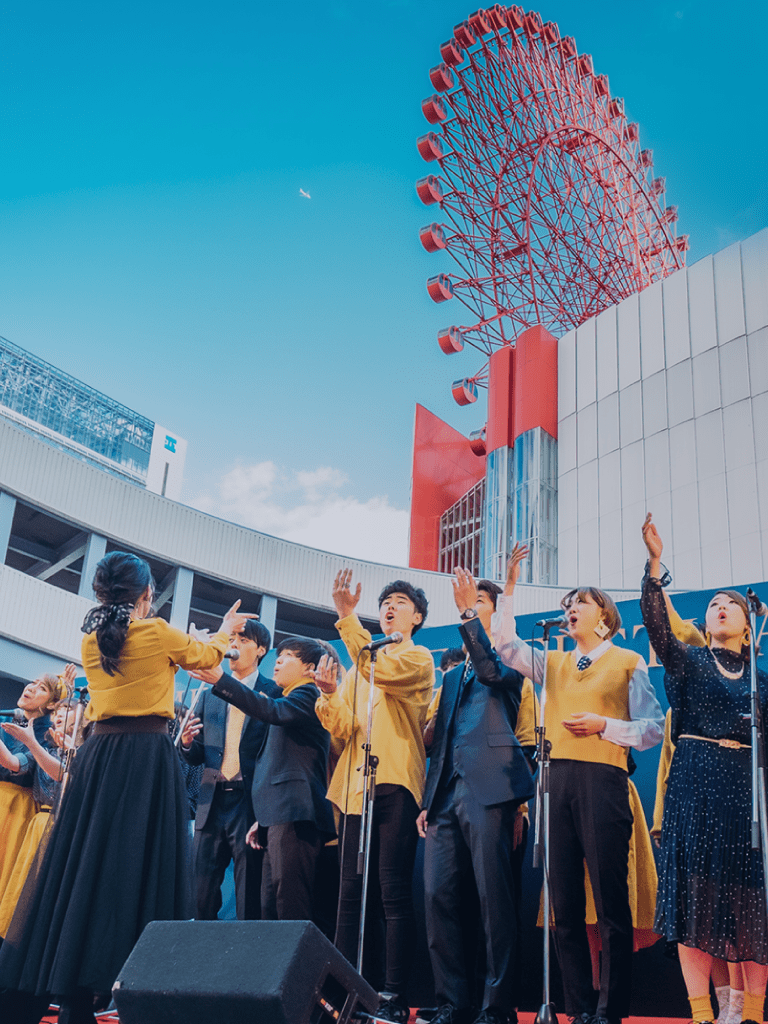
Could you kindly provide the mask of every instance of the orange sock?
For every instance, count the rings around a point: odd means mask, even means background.
[[[763,1022],[763,1014],[765,999],[764,993],[754,993],[745,990],[744,995],[744,1001],[742,1013],[742,1021],[752,1020],[759,1022]]]
[[[708,994],[696,997],[689,997],[689,1001],[693,1022],[712,1022],[714,1019],[710,996]]]

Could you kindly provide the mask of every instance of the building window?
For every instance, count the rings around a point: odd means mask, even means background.
[[[442,514],[440,522],[440,538],[438,570],[450,574],[457,567],[467,568],[476,577],[480,575],[481,565],[483,523],[485,496],[485,480],[483,478],[475,485],[452,506]]]

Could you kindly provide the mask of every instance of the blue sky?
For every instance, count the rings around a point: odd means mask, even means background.
[[[423,253],[417,229],[436,217],[415,198],[414,181],[430,170],[416,154],[415,139],[429,129],[419,110],[442,42],[477,5],[451,0],[419,0],[178,3],[139,0],[131,4],[18,2],[3,3],[0,84],[2,243],[0,247],[0,334],[188,438],[185,501],[271,533],[356,556],[405,563],[413,412],[418,400],[465,434],[483,425],[483,407],[458,408],[450,398],[450,382],[477,369],[471,351],[449,359],[438,350],[435,334],[451,317],[426,296],[425,278],[451,267],[448,256]],[[746,2],[589,2],[548,0],[537,8],[588,53],[624,102],[680,211],[679,231],[691,235],[690,263],[768,224],[764,53],[766,5]]]

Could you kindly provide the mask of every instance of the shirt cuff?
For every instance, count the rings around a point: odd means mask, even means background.
[[[28,771],[30,762],[28,755],[22,752],[17,752],[15,756],[16,756],[19,762],[19,767],[14,774],[26,773]]]
[[[621,730],[627,723],[622,720],[615,719],[606,717],[606,726],[604,730],[598,734],[600,739],[608,741],[620,746],[627,746],[622,741]]]

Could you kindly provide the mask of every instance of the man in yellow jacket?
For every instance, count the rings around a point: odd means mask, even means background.
[[[434,664],[430,650],[414,644],[412,637],[426,619],[428,603],[424,592],[401,579],[386,586],[379,597],[380,625],[385,636],[402,633],[402,640],[382,647],[375,663],[371,751],[378,759],[373,817],[370,873],[372,882],[380,888],[386,924],[385,986],[377,1018],[405,1024],[409,1017],[405,988],[414,932],[414,919],[411,886],[417,839],[416,824],[424,787],[426,758],[422,734],[434,682]],[[363,877],[356,872],[364,782],[361,768],[368,720],[370,651],[364,650],[372,639],[354,612],[360,598],[361,584],[352,590],[350,569],[337,573],[332,594],[339,617],[336,626],[359,673],[352,667],[339,691],[333,666],[315,675],[321,694],[315,709],[322,724],[343,746],[327,795],[340,812],[339,840],[342,851],[341,894],[335,944],[351,963],[356,962]]]

